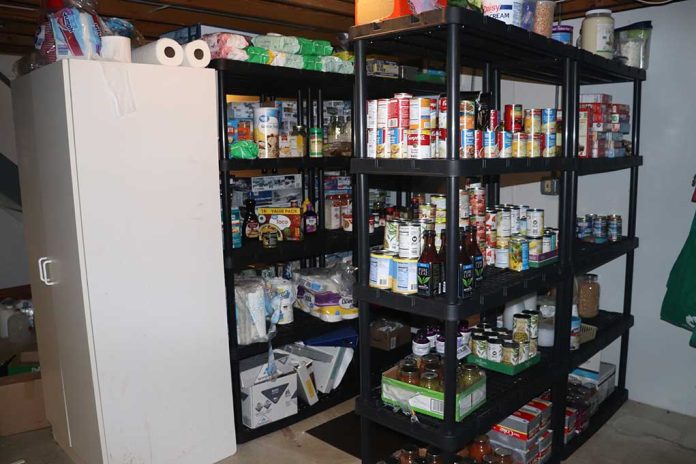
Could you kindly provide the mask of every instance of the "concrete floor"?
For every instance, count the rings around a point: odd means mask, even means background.
[[[565,462],[571,464],[696,464],[696,418],[669,412],[635,402],[629,400],[598,433]],[[323,413],[292,426],[247,444],[241,445],[236,455],[217,464],[248,464],[278,462],[290,464],[356,464],[360,461],[303,432],[351,410],[354,404],[351,400]],[[10,464],[23,458],[27,464],[71,464],[68,458],[53,441],[49,429],[0,438],[0,464]]]

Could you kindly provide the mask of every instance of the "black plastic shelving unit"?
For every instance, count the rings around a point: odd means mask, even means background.
[[[638,167],[643,164],[639,151],[641,87],[646,71],[623,65],[465,9],[449,7],[416,15],[353,27],[349,33],[356,53],[354,111],[355,156],[350,169],[356,176],[355,227],[358,247],[357,258],[359,270],[369,269],[368,198],[370,183],[392,177],[404,178],[403,185],[409,185],[408,177],[423,176],[445,183],[448,245],[446,262],[456,262],[458,243],[459,177],[484,176],[489,205],[499,203],[500,174],[551,170],[560,173],[558,226],[560,230],[559,261],[551,266],[522,272],[488,270],[482,285],[467,301],[458,300],[456,286],[449,286],[445,295],[433,299],[399,295],[370,288],[368,271],[359,273],[355,294],[359,306],[360,350],[360,394],[355,407],[361,418],[362,462],[371,464],[384,456],[373,456],[372,443],[374,422],[444,450],[447,462],[451,462],[453,453],[543,391],[550,389],[553,403],[552,430],[563,430],[568,372],[612,342],[622,338],[617,390],[600,408],[589,429],[565,446],[562,433],[554,434],[551,462],[560,462],[592,435],[628,398],[625,387],[629,329],[633,323],[631,306],[634,254],[639,242],[635,235]],[[549,159],[459,159],[459,126],[460,72],[462,65],[482,70],[482,91],[492,93],[494,105],[499,111],[501,76],[560,86],[564,119],[562,155]],[[366,55],[370,53],[396,56],[405,61],[428,58],[446,61],[447,82],[440,90],[447,98],[447,160],[368,159],[366,155],[366,99],[391,96],[372,85],[366,74]],[[487,317],[491,310],[517,297],[547,287],[557,287],[554,348],[542,351],[542,362],[513,377],[487,372],[487,402],[459,423],[455,421],[456,365],[456,336],[459,320],[477,312]],[[380,311],[373,305],[443,320],[445,336],[444,420],[440,421],[420,415],[417,422],[380,402],[380,389],[372,368],[369,346],[369,325],[373,312]],[[580,85],[622,82],[633,84],[632,132],[633,156],[614,159],[577,159],[578,114]],[[629,217],[623,219],[628,235],[616,243],[590,244],[574,240],[579,176],[626,169],[630,171]],[[626,255],[624,306],[621,313],[603,312],[592,322],[598,325],[597,337],[577,351],[570,352],[570,325],[574,276]],[[457,281],[455,266],[447,266],[446,281]]]

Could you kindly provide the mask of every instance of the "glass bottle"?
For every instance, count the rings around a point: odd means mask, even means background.
[[[344,141],[347,143],[352,144],[352,121],[351,116],[347,116],[345,124],[343,134],[344,132]]]
[[[580,280],[578,287],[578,315],[584,319],[597,317],[599,309],[600,287],[597,274],[585,274]]]
[[[426,459],[429,464],[444,464],[444,455],[440,449],[433,446],[429,446],[426,451]]]
[[[307,235],[315,234],[318,229],[318,217],[317,213],[313,211],[313,206],[311,202],[307,204],[306,209],[302,216],[302,221],[304,232]]]
[[[483,254],[482,254],[476,239],[476,233],[477,227],[475,226],[467,226],[467,232],[466,243],[467,251],[471,257],[471,259],[474,264],[474,269],[475,281],[477,285],[483,280],[484,263]]]
[[[417,196],[413,196],[411,199],[411,204],[410,208],[411,218],[414,219],[419,219],[419,201]]]
[[[414,464],[415,460],[418,456],[418,447],[413,444],[406,444],[402,449],[399,458],[399,464]]]
[[[246,240],[259,240],[259,228],[260,226],[258,217],[255,211],[255,199],[250,198],[245,201],[246,213],[244,218],[242,227],[243,233],[243,238]]]
[[[470,298],[474,287],[475,276],[474,265],[464,243],[465,243],[466,236],[464,228],[460,228],[460,235],[459,258],[458,263],[459,267],[458,274],[459,298]]]
[[[441,274],[441,262],[435,247],[435,231],[429,230],[424,231],[424,239],[425,243],[419,260],[417,266],[417,279],[418,295],[427,297],[431,297],[439,294]]]
[[[441,269],[440,274],[441,278],[440,287],[440,294],[446,294],[446,259],[447,249],[446,230],[443,229],[441,232],[441,245],[438,254],[441,264]]]
[[[306,143],[307,133],[305,127],[302,125],[298,125],[293,127],[293,129],[290,135],[291,145],[291,155],[294,157],[304,157],[306,154]]]
[[[484,435],[478,435],[473,441],[469,447],[469,456],[475,459],[478,464],[482,463],[484,456],[491,455],[493,451],[489,440],[488,436]]]

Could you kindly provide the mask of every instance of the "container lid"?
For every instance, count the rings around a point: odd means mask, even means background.
[[[639,22],[635,23],[615,29],[615,32],[620,32],[632,30],[651,29],[653,28],[652,25],[651,21],[641,21],[643,22]]]
[[[553,25],[553,32],[573,32],[573,26],[569,25]]]
[[[612,13],[613,12],[609,9],[592,9],[594,10],[589,10],[587,11],[585,16],[600,15],[611,15]]]

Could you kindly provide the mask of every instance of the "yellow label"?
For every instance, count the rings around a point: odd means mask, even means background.
[[[257,209],[257,214],[270,215],[278,214],[282,214],[299,215],[300,213],[300,208],[294,208],[272,207],[262,207]]]
[[[309,392],[308,397],[315,397],[316,395],[315,388],[314,390],[314,385],[311,379],[307,379],[305,382],[305,386],[307,391]]]

